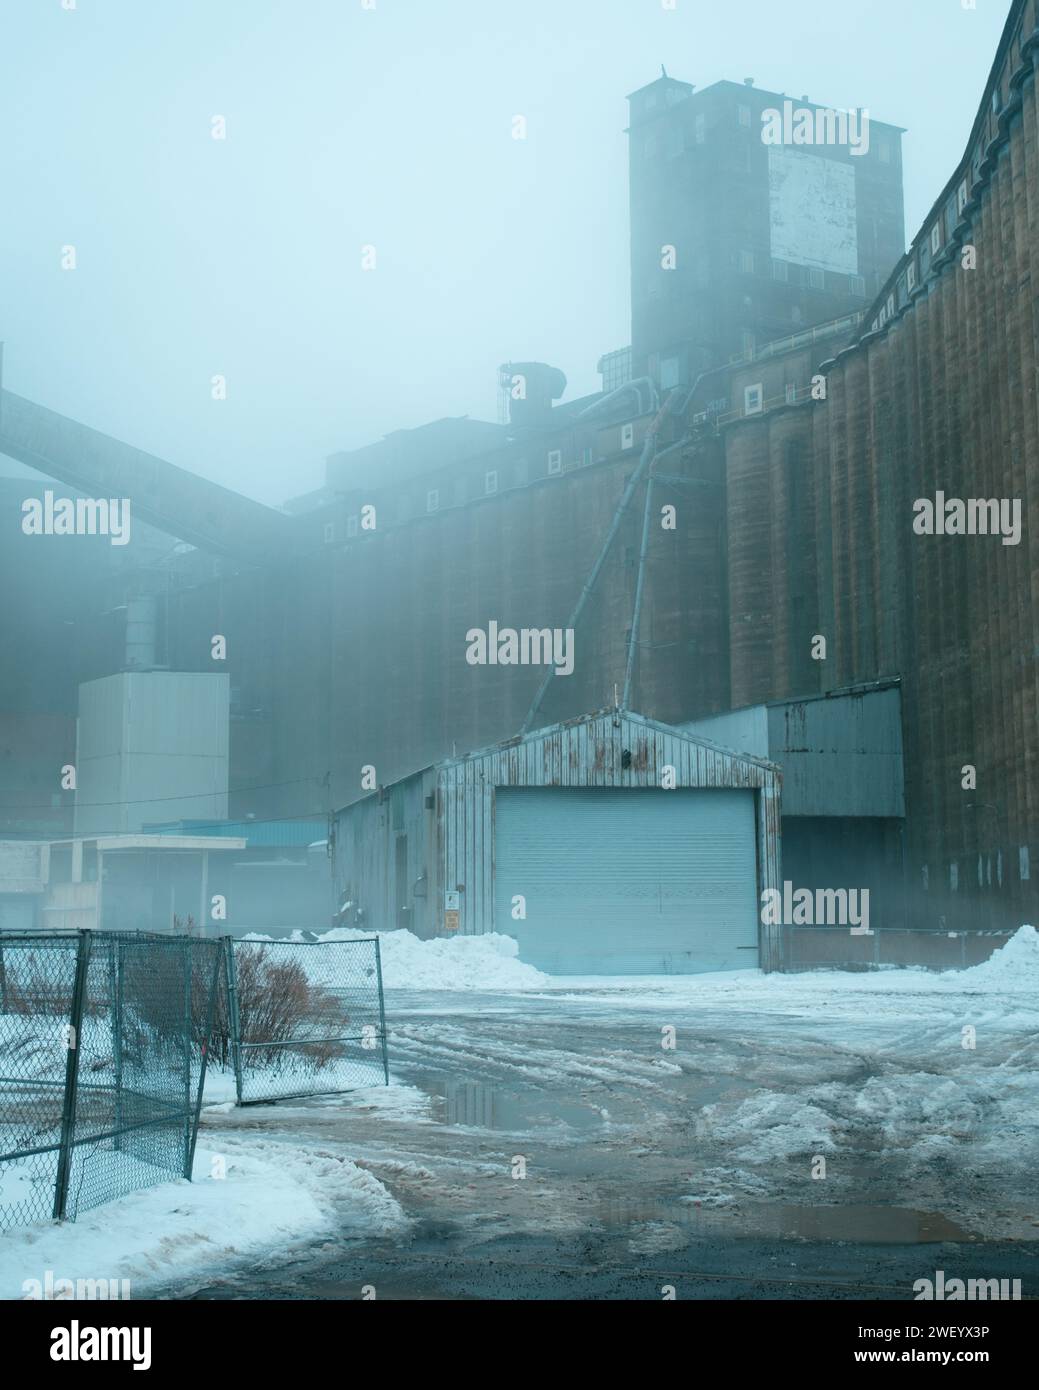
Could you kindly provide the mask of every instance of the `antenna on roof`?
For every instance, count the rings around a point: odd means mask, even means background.
[[[662,62],[661,69],[662,77],[667,78],[668,74],[666,72],[666,68]]]

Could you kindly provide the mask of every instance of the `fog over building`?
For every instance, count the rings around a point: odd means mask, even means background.
[[[1035,0],[1013,4],[964,155],[904,254],[901,127],[870,116],[868,144],[765,143],[768,112],[823,107],[737,79],[698,88],[663,74],[630,96],[631,343],[602,354],[603,391],[570,401],[552,362],[487,363],[503,403],[497,421],[446,416],[328,457],[324,486],[271,509],[4,391],[0,398],[0,450],[77,494],[131,498],[135,528],[130,545],[113,549],[103,537],[65,539],[19,535],[18,510],[37,485],[3,481],[3,588],[26,596],[0,613],[5,649],[26,657],[6,670],[0,703],[0,835],[13,839],[125,830],[98,795],[88,821],[57,773],[88,746],[125,768],[164,751],[127,744],[95,684],[122,672],[120,705],[135,680],[205,674],[226,684],[227,746],[210,727],[198,783],[187,785],[179,743],[154,786],[155,814],[134,816],[134,828],[215,820],[323,820],[437,764],[613,708],[787,770],[812,753],[783,813],[782,850],[808,887],[827,884],[855,863],[883,903],[884,925],[1010,925],[1034,917],[1037,827],[1035,330],[1028,284],[1036,248]],[[574,671],[544,684],[541,666],[466,661],[468,632],[498,628],[573,631]],[[914,532],[914,502],[939,495],[1022,500],[1020,538]],[[429,869],[405,848],[400,873],[385,863],[391,924],[416,920],[415,886]],[[840,738],[827,723],[825,699],[841,711]],[[630,762],[609,770],[609,786],[624,787]]]

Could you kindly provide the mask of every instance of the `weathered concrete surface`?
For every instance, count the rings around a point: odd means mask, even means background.
[[[1015,1150],[1002,1107],[1013,1082],[1033,1084],[1020,1059],[1029,1040],[1012,1032],[988,1038],[984,1057],[944,1044],[945,1020],[914,1021],[914,1003],[851,1016],[796,1007],[705,1009],[649,991],[638,999],[570,990],[533,997],[390,994],[393,1074],[425,1093],[399,1091],[205,1115],[200,1145],[233,1153],[235,1141],[257,1138],[349,1157],[380,1178],[414,1223],[401,1239],[361,1240],[333,1216],[328,1238],[284,1250],[167,1291],[173,1297],[358,1298],[365,1283],[387,1298],[662,1298],[662,1286],[674,1283],[678,1297],[912,1298],[912,1281],[944,1268],[948,1277],[1022,1278],[1026,1297],[1039,1289],[1036,1183],[1020,1136]],[[826,1180],[812,1180],[812,1163],[819,1152],[827,1159]],[[660,1048],[664,1025],[677,1028],[675,1050]],[[512,1176],[519,1156],[526,1160],[526,1178]]]

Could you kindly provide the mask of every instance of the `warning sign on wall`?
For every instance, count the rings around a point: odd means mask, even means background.
[[[458,931],[460,924],[460,912],[456,910],[447,910],[445,913],[444,927],[446,931]]]

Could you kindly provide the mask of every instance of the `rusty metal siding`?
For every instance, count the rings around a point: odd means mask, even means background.
[[[352,804],[336,813],[333,852],[333,876],[338,904],[344,894],[363,908],[365,930],[388,930],[399,926],[394,848],[399,834],[407,837],[406,869],[408,890],[409,928],[421,936],[430,935],[442,895],[435,853],[435,811],[424,804],[427,796],[432,794],[435,781],[430,771],[419,773]],[[412,889],[424,875],[426,883],[425,896],[416,896]]]
[[[465,935],[508,929],[495,921],[494,807],[496,787],[545,787],[660,788],[665,766],[674,767],[676,787],[745,789],[757,793],[759,891],[779,885],[779,810],[780,780],[777,768],[763,760],[740,755],[633,714],[608,710],[546,729],[446,763],[437,768],[438,846],[444,867],[443,882],[448,888],[460,888],[460,929]],[[763,928],[761,961],[765,969],[777,968],[779,943]],[[630,752],[629,766],[624,765],[624,751]]]
[[[904,818],[905,810],[900,688],[895,684],[885,688],[768,706],[769,756],[784,769],[784,815]]]

